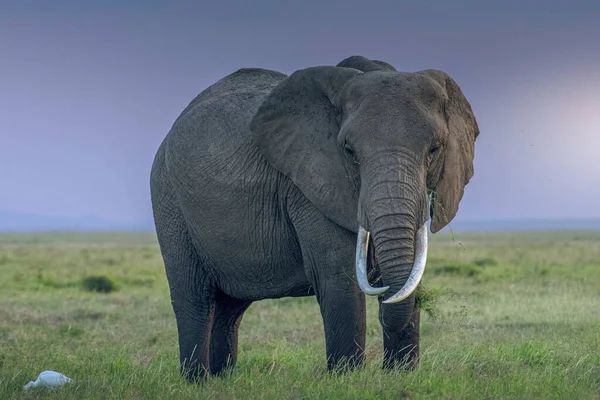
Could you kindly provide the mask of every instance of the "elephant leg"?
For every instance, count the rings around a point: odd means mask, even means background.
[[[179,339],[180,361],[181,372],[189,381],[193,381],[203,376],[210,370],[209,345],[215,304],[214,297],[214,285],[203,267],[203,263],[189,236],[185,222],[175,202],[167,194],[161,197],[159,192],[156,196],[162,201],[154,206],[155,219],[157,235],[163,258],[168,282],[170,287],[171,302],[175,314]]]
[[[356,238],[354,234],[340,227],[311,207],[306,207],[301,212],[292,214],[292,218],[302,250],[304,265],[307,276],[315,291],[323,320],[326,344],[327,366],[330,371],[341,371],[354,368],[362,364],[364,359],[366,328],[366,310],[365,297],[357,285],[354,270],[354,257]]]
[[[383,369],[390,369],[396,367],[411,371],[418,367],[419,359],[420,318],[420,310],[415,308],[409,321],[405,327],[398,332],[386,332],[385,328],[383,333],[384,355]]]
[[[338,288],[339,280],[335,279],[322,280],[318,278],[315,283],[317,299],[319,304],[324,326],[326,344],[327,366],[330,371],[341,372],[345,370],[351,370],[361,365],[364,360],[366,329],[366,315],[364,294],[349,287]]]
[[[199,377],[204,377],[210,370],[210,358],[209,354],[211,330],[213,322],[215,303],[209,289],[194,290],[184,281],[185,277],[173,272],[179,266],[173,265],[171,261],[165,261],[168,271],[167,275],[171,290],[171,300],[176,319],[179,339],[180,361],[181,374],[185,376],[190,382],[195,380]],[[193,271],[197,265],[190,259],[185,267],[187,272]],[[192,273],[192,280],[195,280]]]
[[[219,375],[227,369],[233,369],[237,360],[238,336],[238,330],[244,313],[250,305],[251,301],[245,301],[232,298],[222,293],[217,296],[215,307],[214,320],[212,329],[210,351],[210,360],[211,374],[215,375]]]
[[[176,318],[179,338],[180,360],[181,373],[191,382],[208,374],[210,370],[210,356],[209,354],[211,330],[215,306],[213,301],[206,297],[190,299],[190,295],[184,292],[176,294],[172,291],[171,295],[171,299]]]

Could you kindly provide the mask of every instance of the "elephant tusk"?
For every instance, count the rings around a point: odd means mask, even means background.
[[[389,289],[389,286],[381,287],[372,287],[369,283],[367,275],[367,260],[369,241],[370,233],[361,226],[359,229],[357,240],[356,255],[355,265],[356,263],[356,275],[358,284],[360,288],[365,294],[373,296],[382,294]]]
[[[409,277],[403,287],[398,292],[388,299],[382,302],[386,304],[391,304],[399,302],[407,298],[415,291],[423,276],[425,270],[428,246],[427,223],[425,222],[421,228],[417,231],[415,246],[415,254],[413,266]]]

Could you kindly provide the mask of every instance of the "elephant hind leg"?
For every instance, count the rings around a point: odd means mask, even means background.
[[[238,336],[238,330],[244,313],[251,304],[251,301],[247,301],[235,299],[228,296],[223,293],[219,293],[216,298],[215,307],[214,320],[212,329],[210,351],[210,360],[211,374],[215,375],[219,375],[228,370],[233,369],[237,360]]]
[[[164,262],[166,274],[170,289],[171,302],[175,314],[179,339],[180,361],[181,372],[190,382],[206,375],[210,370],[210,358],[209,354],[211,330],[214,316],[216,284],[207,271],[207,261],[201,258],[189,235],[185,221],[177,205],[168,192],[163,196],[159,189],[154,189],[153,198],[153,204],[157,236]]]
[[[171,303],[175,314],[179,339],[180,361],[181,373],[191,382],[206,375],[210,370],[210,359],[209,355],[211,328],[213,323],[215,306],[214,285],[211,278],[204,271],[202,263],[183,226],[178,224],[177,219],[173,218],[169,222],[170,229],[157,229],[158,236],[165,265],[166,273],[170,288]]]

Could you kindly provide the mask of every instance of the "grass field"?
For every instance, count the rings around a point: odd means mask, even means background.
[[[178,354],[176,328],[159,250],[153,234],[80,234],[0,235],[0,399],[27,398],[88,399],[187,399],[379,399],[420,398],[463,399],[600,399],[600,232],[472,233],[460,232],[432,235],[424,283],[435,298],[427,304],[433,315],[422,315],[422,362],[417,372],[381,372],[381,327],[377,324],[376,299],[369,299],[366,368],[351,374],[330,377],[326,372],[322,324],[315,297],[255,302],[245,315],[240,332],[240,353],[237,368],[231,376],[210,379],[200,386],[185,383],[178,375]],[[23,392],[23,386],[47,368],[59,371],[77,381],[53,391],[39,390]],[[118,286],[110,293],[88,291],[95,283],[85,279],[95,276],[107,277]]]

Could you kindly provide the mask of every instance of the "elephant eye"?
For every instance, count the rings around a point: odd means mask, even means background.
[[[345,143],[344,146],[344,148],[348,153],[353,154],[354,152],[353,150],[348,143]]]
[[[441,145],[439,144],[434,144],[436,145],[432,145],[429,150],[429,154],[433,154],[437,152],[441,147]]]

